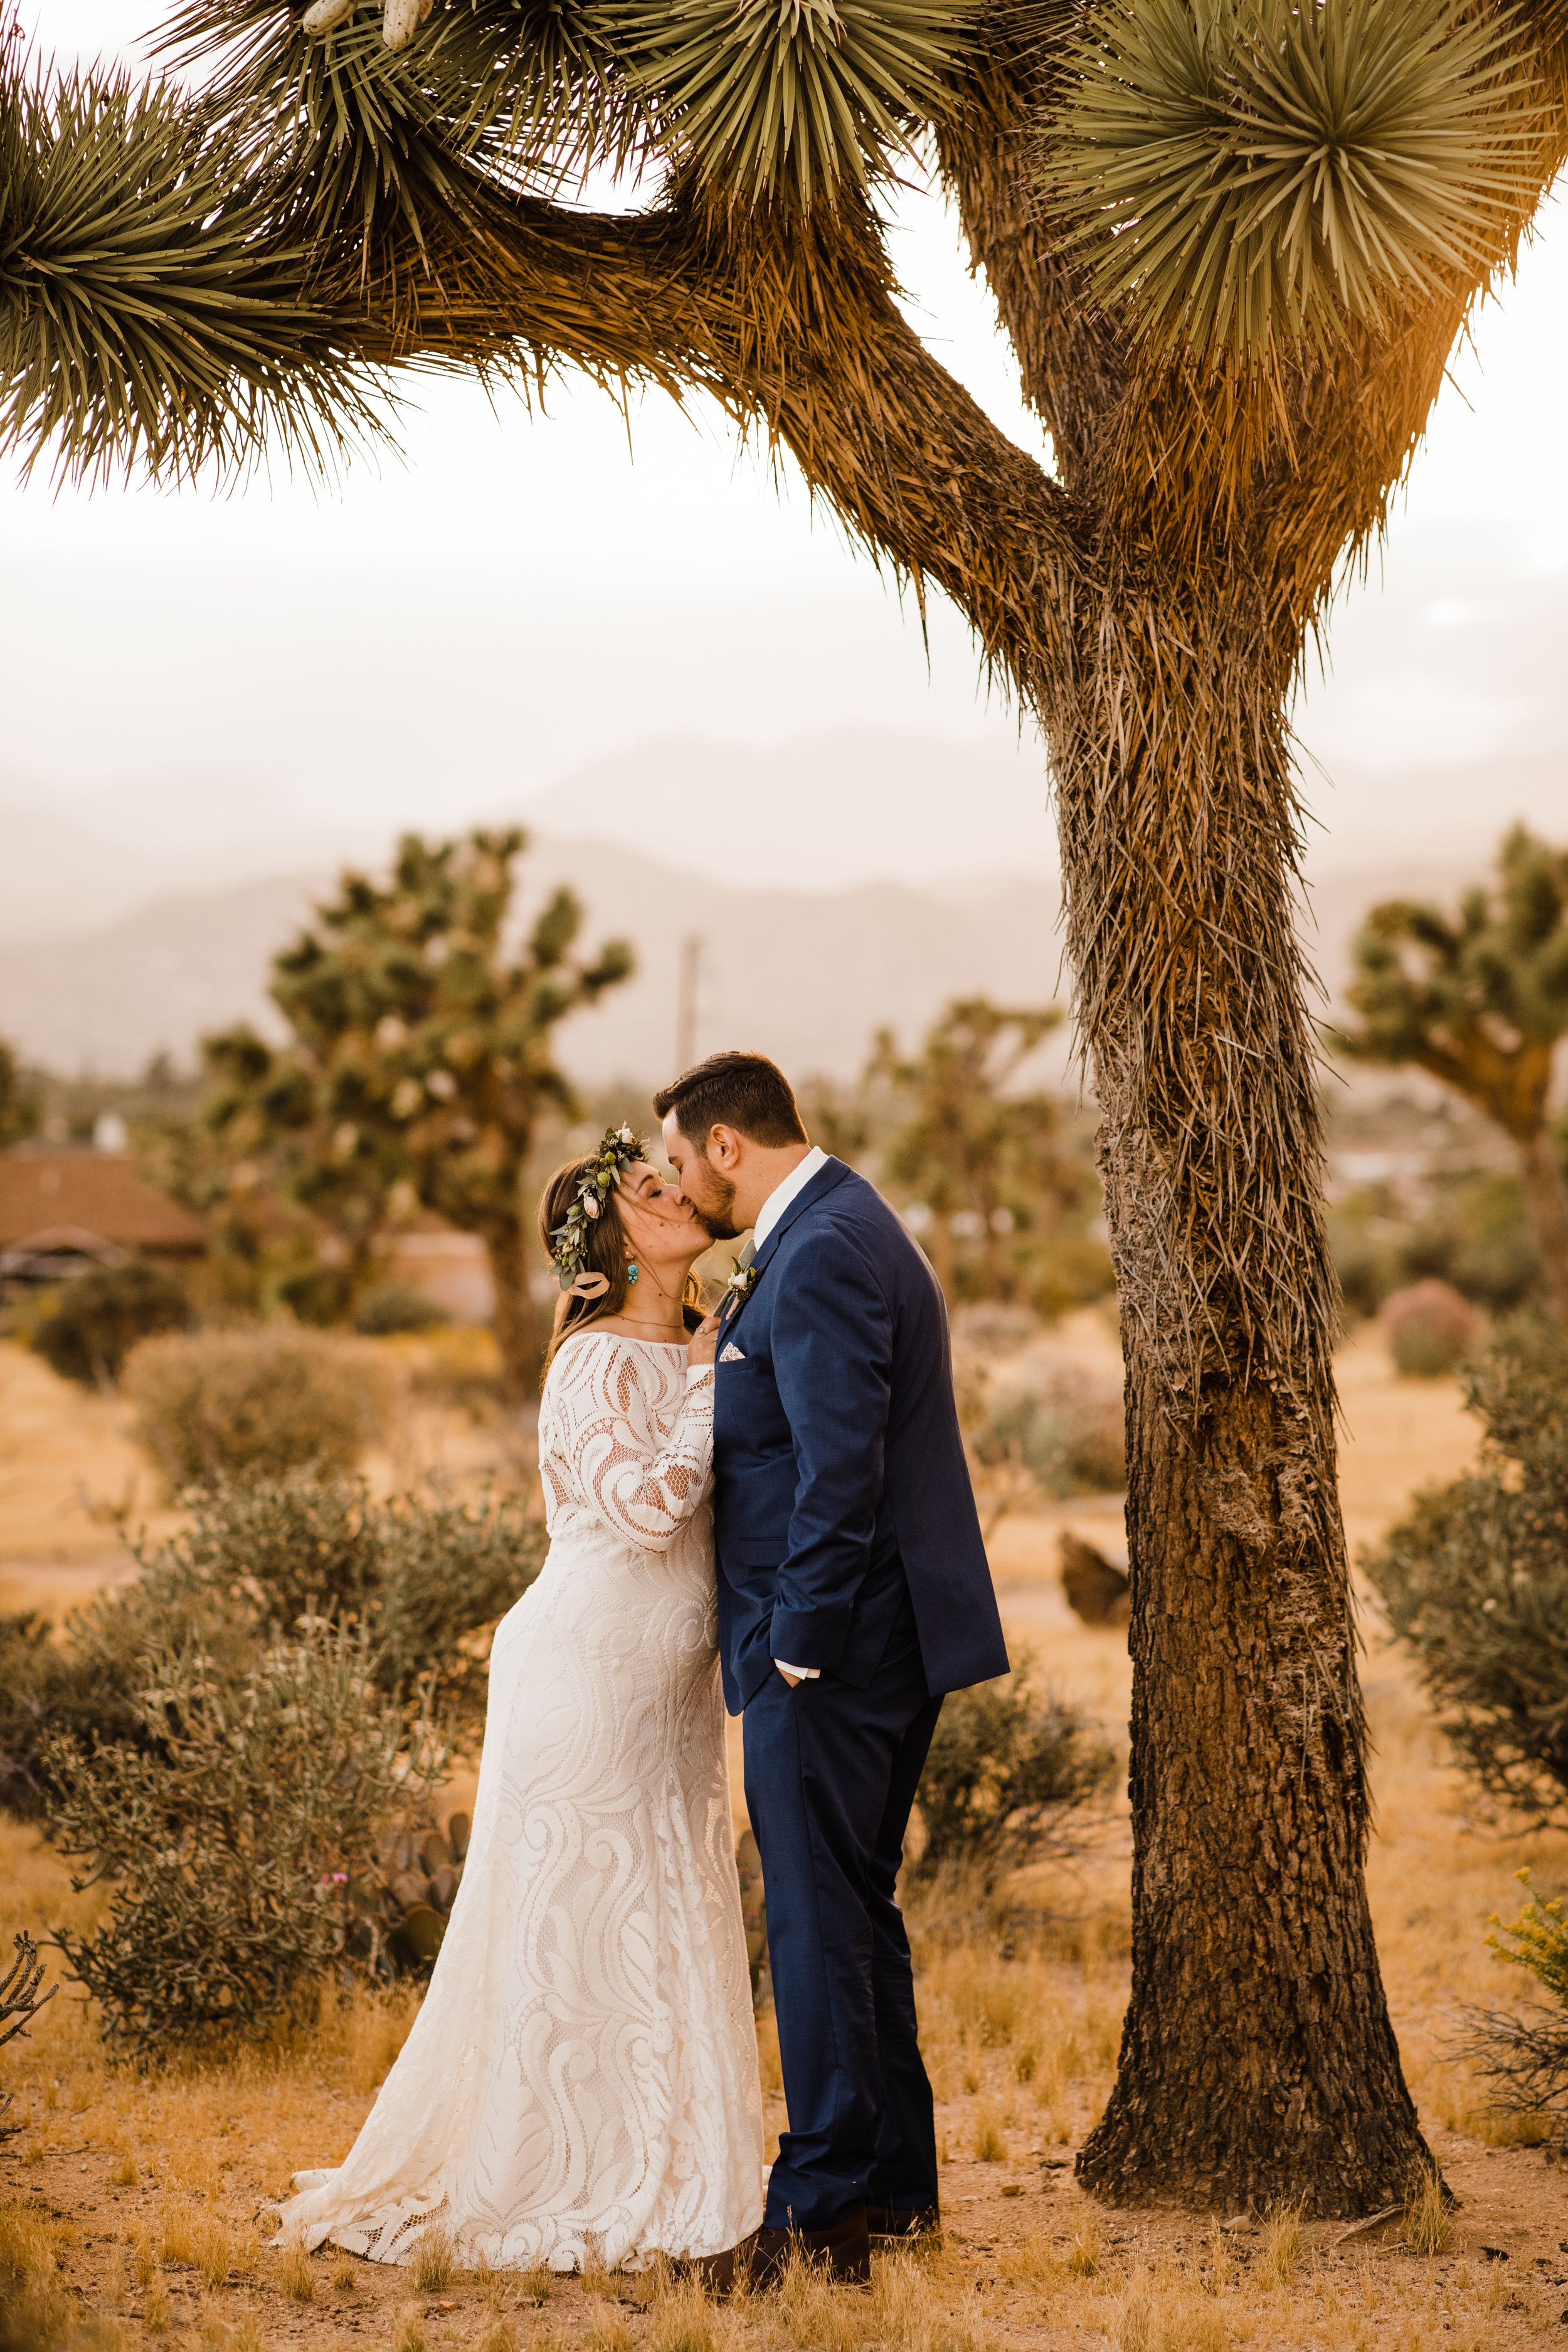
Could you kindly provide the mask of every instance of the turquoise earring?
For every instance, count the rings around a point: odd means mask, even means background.
[[[626,1281],[629,1286],[635,1286],[638,1278],[638,1268],[635,1263],[628,1263],[626,1273]]]

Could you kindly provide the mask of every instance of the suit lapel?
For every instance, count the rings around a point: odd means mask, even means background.
[[[848,1177],[852,1172],[846,1164],[830,1156],[825,1164],[789,1203],[752,1261],[756,1277],[750,1291],[735,1302],[732,1311],[727,1307],[719,1336],[721,1343],[729,1339],[772,1261],[784,1236],[799,1216]]]

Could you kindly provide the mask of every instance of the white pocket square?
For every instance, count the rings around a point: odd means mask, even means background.
[[[746,1360],[744,1354],[732,1343],[729,1343],[722,1351],[719,1360],[723,1362],[738,1362]]]

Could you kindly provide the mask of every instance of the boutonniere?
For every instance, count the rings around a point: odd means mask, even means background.
[[[732,1261],[731,1271],[727,1280],[726,1290],[730,1297],[739,1304],[748,1297],[758,1278],[760,1270],[754,1262],[742,1265],[738,1258]]]

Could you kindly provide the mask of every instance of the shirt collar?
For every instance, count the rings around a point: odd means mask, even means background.
[[[827,1161],[828,1156],[820,1147],[813,1147],[800,1163],[769,1195],[757,1217],[753,1232],[753,1248],[759,1253],[788,1207]]]

